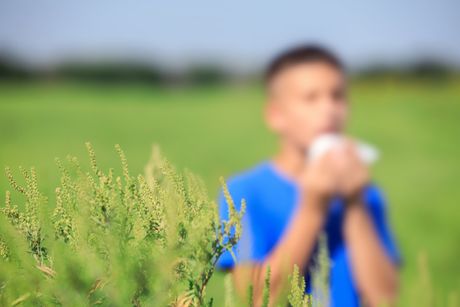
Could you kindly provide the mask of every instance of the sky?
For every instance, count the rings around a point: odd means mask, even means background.
[[[72,58],[126,58],[160,62],[178,66],[191,61],[217,61],[236,68],[251,68],[260,66],[282,49],[298,43],[313,42],[322,44],[335,50],[349,65],[357,67],[372,63],[404,63],[427,57],[435,57],[460,66],[460,0],[397,0],[375,1],[370,0],[342,1],[245,1],[241,0],[223,1],[196,0],[192,1],[154,1],[80,0],[76,1],[54,0],[0,0],[0,52],[9,52],[32,64],[44,65]]]

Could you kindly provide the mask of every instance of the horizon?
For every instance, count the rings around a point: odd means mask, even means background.
[[[134,5],[123,1],[112,2],[104,1],[93,3],[86,1],[75,3],[65,3],[49,0],[39,2],[30,0],[12,1],[7,0],[0,3],[0,52],[10,53],[28,65],[42,67],[51,66],[74,59],[81,60],[113,59],[118,60],[134,59],[143,63],[161,63],[173,69],[179,69],[194,63],[216,63],[242,72],[258,70],[276,53],[298,42],[315,42],[332,49],[353,69],[375,65],[400,66],[427,59],[435,59],[460,68],[460,41],[455,30],[460,28],[460,3],[450,0],[436,1],[419,1],[413,0],[401,3],[394,0],[376,4],[363,1],[347,1],[340,6],[330,2],[320,3],[293,2],[280,4],[264,4],[264,11],[258,2],[242,5],[241,1],[218,5],[210,1],[202,0],[199,5],[187,3],[163,3],[159,5],[145,1],[138,2]]]

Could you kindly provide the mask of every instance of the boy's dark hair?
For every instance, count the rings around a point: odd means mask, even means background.
[[[324,62],[336,68],[341,71],[345,71],[343,64],[337,56],[325,48],[317,45],[300,45],[286,50],[275,57],[269,64],[265,73],[264,78],[265,84],[269,83],[277,74],[286,68],[299,64],[317,62]]]

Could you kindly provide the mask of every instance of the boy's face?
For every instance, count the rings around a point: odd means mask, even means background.
[[[265,118],[270,129],[279,135],[283,141],[288,142],[296,146],[306,149],[314,138],[323,133],[337,133],[343,130],[347,116],[348,106],[346,94],[346,82],[343,72],[329,64],[322,62],[314,62],[310,63],[298,64],[281,70],[268,84],[268,102],[266,106]]]

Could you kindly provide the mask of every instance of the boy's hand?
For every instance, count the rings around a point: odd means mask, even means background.
[[[312,209],[316,209],[316,211],[325,213],[330,199],[337,191],[338,185],[338,177],[334,166],[336,158],[333,152],[331,151],[312,163],[306,166],[300,177],[300,184],[302,192],[306,199],[304,203],[308,204]]]
[[[316,161],[308,165],[301,177],[301,187],[307,198],[313,199],[313,201],[323,212],[327,207],[328,200],[335,195],[340,195],[346,199],[347,203],[360,196],[361,191],[370,179],[368,166],[359,158],[352,140],[347,140],[345,144],[339,148],[331,150]]]
[[[369,168],[359,157],[355,146],[351,140],[347,140],[343,147],[339,150],[334,152],[334,160],[333,164],[334,170],[337,176],[337,193],[343,197],[348,203],[360,197],[362,189],[370,181]]]

